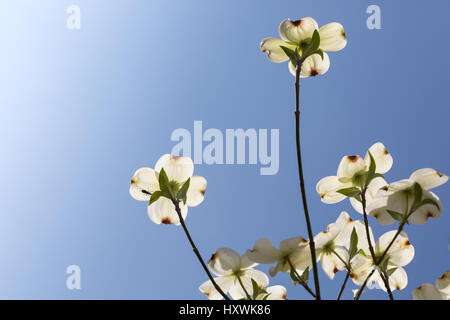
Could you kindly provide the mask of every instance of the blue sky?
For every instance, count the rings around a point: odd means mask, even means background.
[[[293,78],[284,64],[272,64],[259,50],[259,42],[266,37],[278,37],[278,24],[285,18],[314,17],[321,25],[334,21],[343,23],[349,43],[343,51],[330,53],[331,67],[327,74],[302,81],[301,98],[303,159],[314,233],[321,231],[345,209],[355,218],[361,218],[346,201],[333,205],[322,204],[315,190],[316,181],[325,176],[334,175],[341,156],[349,154],[363,154],[374,142],[382,141],[394,157],[394,166],[386,176],[388,182],[406,178],[416,169],[430,167],[449,174],[448,81],[450,45],[448,41],[448,2],[372,1],[189,1],[41,1],[0,2],[0,122],[1,173],[0,232],[0,298],[56,299],[204,299],[197,287],[207,279],[186,240],[181,228],[154,224],[147,217],[146,204],[132,199],[128,193],[129,181],[136,168],[153,165],[162,154],[170,152],[175,143],[170,141],[171,132],[178,128],[193,129],[194,120],[202,120],[204,129],[267,128],[280,129],[280,167],[277,175],[260,176],[258,165],[196,165],[195,172],[209,180],[204,204],[190,210],[186,223],[206,260],[219,247],[230,247],[242,253],[262,237],[269,237],[275,244],[288,237],[307,234],[299,196],[295,151]],[[449,267],[449,218],[450,188],[449,183],[435,190],[441,199],[444,209],[442,216],[422,226],[409,225],[406,230],[415,249],[415,258],[406,268],[409,279],[408,287],[394,296],[410,300],[412,290],[424,282],[433,282]],[[320,271],[321,286],[324,298],[335,299],[344,276],[342,271],[332,282]],[[74,264],[81,267],[82,290],[66,289],[66,267]],[[286,285],[290,299],[309,299],[306,292],[290,284],[289,276],[285,274],[270,280],[272,284]],[[380,5],[382,30],[368,30],[366,8],[372,4]],[[72,4],[81,7],[81,30],[66,29],[67,7]],[[396,226],[383,227],[370,220],[377,237]],[[385,298],[385,293],[370,289],[365,295],[366,299]],[[352,283],[343,298],[351,298]]]

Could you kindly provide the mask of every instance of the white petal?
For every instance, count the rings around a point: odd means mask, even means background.
[[[341,270],[345,269],[343,262],[333,254],[323,254],[323,255],[321,259],[321,263],[323,270],[328,277],[332,280],[337,272]],[[348,254],[346,254],[345,255],[346,251],[341,249],[342,248],[337,248],[334,250],[338,249],[338,254],[344,259],[348,258]]]
[[[389,286],[391,290],[391,291],[400,290],[404,289],[407,285],[408,281],[407,273],[406,272],[403,268],[399,267],[389,276]],[[380,287],[383,291],[387,291],[383,281],[380,276],[378,283]]]
[[[286,47],[290,49],[295,50],[295,46],[284,41],[279,39],[273,38],[266,38],[261,42],[260,46],[262,52],[267,52],[267,56],[270,61],[277,63],[283,62],[289,60],[289,58],[285,53],[281,47],[282,46]]]
[[[370,153],[371,153],[374,158],[376,166],[376,173],[384,174],[384,173],[388,172],[391,168],[393,163],[393,159],[392,157],[387,150],[385,146],[381,142],[377,142],[369,148]],[[370,157],[368,153],[367,153],[364,159],[366,163],[368,169],[370,165]]]
[[[338,51],[342,49],[346,46],[347,42],[346,37],[343,26],[340,23],[334,22],[322,26],[319,30],[320,40],[320,49],[327,51]]]
[[[298,44],[302,41],[312,37],[314,30],[318,29],[318,24],[313,18],[307,17],[299,20],[293,21],[286,19],[282,21],[279,27],[279,33],[281,38],[285,41],[294,42],[292,43]]]
[[[351,261],[351,270],[352,270],[350,275],[353,281],[356,285],[361,286],[372,271],[374,267],[373,266],[372,260],[370,256],[366,256],[362,254],[358,253]],[[378,280],[379,276],[379,272],[375,272],[368,281],[367,284],[370,284]]]
[[[340,180],[340,181],[347,182],[353,178],[355,174],[365,171],[366,167],[365,161],[358,155],[353,155],[355,156],[346,156],[342,158],[338,168],[337,175]]]
[[[404,266],[410,263],[414,256],[414,248],[409,241],[408,236],[405,232],[401,232],[391,246],[387,254],[389,257],[389,265],[398,266]],[[375,252],[380,254],[385,251],[388,246],[391,242],[397,232],[396,230],[392,230],[382,235],[377,242],[375,248]]]
[[[280,250],[284,255],[288,254],[292,252],[300,247],[304,247],[304,246],[308,245],[309,242],[302,237],[293,237],[284,240],[280,242]]]
[[[208,262],[208,265],[212,272],[217,275],[222,276],[228,275],[234,271],[240,270],[241,259],[240,255],[234,250],[229,248],[220,248],[214,253]]]
[[[269,264],[276,262],[279,259],[280,251],[274,247],[271,243],[269,239],[263,238],[258,240],[257,240],[252,250],[248,250],[246,254],[253,261],[258,263]]]
[[[312,264],[311,253],[309,245],[303,247],[301,247],[293,252],[289,257],[290,260],[295,269],[301,274],[305,271],[308,266],[311,271],[312,267]],[[290,266],[287,264],[285,264],[283,272],[290,272]]]
[[[413,290],[412,294],[414,300],[442,300],[443,298],[438,291],[432,284],[426,283]]]
[[[164,197],[160,197],[160,198],[149,206],[148,207],[148,216],[154,223],[159,224],[163,223],[164,224],[170,224],[179,225],[180,221],[174,205],[170,200]],[[182,203],[180,203],[180,208],[183,219],[186,219],[188,208]]]
[[[446,271],[442,276],[442,277],[436,280],[436,288],[440,293],[445,300],[449,300],[450,298],[450,271]]]
[[[241,255],[240,268],[241,270],[245,269],[249,269],[254,267],[260,264],[250,259],[247,253],[243,253],[245,254]]]
[[[205,178],[200,176],[193,176],[190,180],[189,188],[187,194],[187,199],[186,204],[191,207],[193,207],[199,205],[204,199],[204,195],[206,190],[207,182]]]
[[[222,295],[217,291],[210,280],[209,280],[205,282],[199,287],[199,290],[203,293],[211,300],[219,300],[223,299]],[[214,279],[216,283],[224,293],[228,292],[232,286],[234,282],[234,278],[230,276],[223,276],[225,277],[220,277],[214,278]]]
[[[361,221],[352,221],[342,230],[334,242],[338,245],[343,246],[349,249],[351,236],[354,228],[358,237],[358,241],[357,248],[362,250],[367,253],[369,253],[369,244],[368,244],[366,231],[364,223]],[[369,235],[373,245],[375,243],[372,230],[369,225]]]
[[[141,168],[136,171],[131,180],[131,183],[129,191],[131,196],[135,199],[141,201],[150,201],[150,194],[155,191],[159,190],[159,184],[154,170],[150,168]]]
[[[387,209],[392,210],[388,208],[388,202],[389,198],[387,197],[378,197],[380,198],[376,198],[368,205],[366,210],[368,214],[376,218],[379,223],[384,226],[389,225],[395,222],[396,221],[387,211]]]
[[[420,225],[425,224],[430,217],[435,218],[441,217],[442,209],[442,205],[440,200],[432,191],[423,190],[423,199],[432,199],[437,203],[438,207],[432,204],[427,204],[422,206],[412,213],[408,220],[409,222]]]
[[[346,198],[346,196],[335,191],[352,186],[349,183],[345,184],[340,182],[337,176],[329,176],[324,178],[323,178],[318,182],[316,186],[316,190],[321,197],[322,202],[329,204],[331,204],[339,202]]]
[[[287,292],[286,288],[280,285],[274,285],[276,286],[272,286],[265,288],[266,291],[269,295],[266,300],[287,300]],[[263,299],[266,294],[261,294],[263,295],[258,296],[257,300],[259,299]]]
[[[170,181],[175,181],[179,183],[183,183],[189,178],[193,176],[194,166],[192,160],[188,157],[169,155],[170,154],[165,154],[158,160],[155,166],[155,170],[159,173],[163,167]]]
[[[425,169],[420,169],[416,171],[411,174],[410,179],[420,184],[424,189],[428,190],[439,186],[447,182],[449,178],[448,176],[430,168],[423,168]]]
[[[327,72],[330,66],[330,60],[328,55],[325,51],[323,54],[323,58],[318,54],[314,54],[306,58],[302,65],[300,74],[300,78],[305,78],[318,75],[323,74]],[[289,69],[292,75],[296,77],[296,69],[290,61],[289,63]]]

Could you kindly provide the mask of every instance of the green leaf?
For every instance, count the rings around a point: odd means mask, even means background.
[[[299,281],[296,276],[294,271],[293,270],[293,269],[290,270],[290,274],[291,280],[292,280],[294,285],[296,286],[299,282]]]
[[[251,279],[253,290],[253,299],[257,299],[255,298],[259,295],[260,289],[256,281],[252,278]]]
[[[365,184],[366,189],[370,183],[375,177],[376,173],[375,174],[376,168],[376,163],[374,158],[370,151],[368,151],[368,152],[370,159],[370,163],[369,170],[367,174],[367,178]]]
[[[157,191],[153,192],[150,198],[148,205],[149,206],[160,198],[162,194],[161,191]]]
[[[318,31],[319,30],[314,30],[311,41],[308,46],[303,52],[302,57],[302,59],[306,59],[309,56],[317,52],[319,48],[320,44],[320,35]]]
[[[439,210],[441,210],[438,203],[433,199],[429,198],[425,198],[427,199],[424,199],[414,206],[411,209],[410,215],[421,207],[425,205],[433,205]]]
[[[188,189],[190,184],[190,179],[189,177],[179,190],[177,194],[177,199],[182,200],[184,204],[186,204],[187,194]]]
[[[380,268],[383,272],[387,270],[388,263],[389,261],[389,257],[387,256],[385,256],[383,260],[379,265]]]
[[[433,205],[438,209],[440,210],[439,204],[433,199],[429,198],[422,200],[419,205],[420,206],[421,206],[429,204]]]
[[[421,201],[422,199],[423,194],[422,187],[416,182],[414,185],[414,201],[412,207],[413,208],[417,209],[417,207]]]
[[[291,62],[294,66],[295,67],[297,67],[297,55],[298,55],[296,51],[294,51],[291,49],[284,46],[280,46],[281,48],[284,52],[289,58]]]
[[[397,221],[402,221],[403,219],[403,214],[400,213],[395,211],[390,210],[386,210],[391,216],[391,217]]]
[[[307,282],[309,279],[309,265],[304,271],[301,276],[301,279],[305,282]]]
[[[315,50],[314,54],[319,54],[320,55],[322,60],[324,59],[324,54],[323,50],[320,49],[316,51]]]
[[[262,300],[267,300],[270,295],[270,293],[269,293],[265,296],[264,296]]]
[[[358,252],[358,254],[362,254],[362,255],[366,256],[366,255],[363,249],[360,249]]]
[[[350,260],[351,259],[356,255],[357,251],[358,240],[358,236],[354,227],[351,234],[350,244],[349,253]]]
[[[161,192],[161,196],[167,197],[167,198],[171,199],[173,195],[169,187],[169,180],[165,171],[163,167],[159,173],[159,177],[158,179],[159,185]]]
[[[397,269],[397,267],[393,267],[395,268],[392,268],[386,271],[386,273],[388,276],[389,278]]]
[[[354,197],[358,195],[360,195],[360,189],[355,187],[351,187],[347,188],[344,188],[336,191],[339,193],[344,195],[348,197]]]

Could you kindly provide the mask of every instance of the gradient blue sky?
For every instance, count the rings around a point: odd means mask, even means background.
[[[259,50],[259,42],[265,37],[278,35],[278,24],[285,18],[313,17],[322,25],[336,20],[343,23],[348,37],[348,45],[343,51],[330,54],[331,66],[328,74],[302,81],[302,137],[306,182],[314,232],[322,231],[343,209],[359,219],[347,201],[334,205],[323,204],[315,191],[316,181],[325,176],[335,174],[340,157],[347,154],[364,154],[373,142],[382,141],[394,156],[394,167],[386,176],[389,182],[405,178],[418,168],[431,167],[450,174],[448,143],[449,98],[448,81],[450,51],[448,21],[448,1],[225,1],[89,1],[85,0],[45,1],[0,1],[0,149],[1,198],[0,205],[0,298],[115,299],[204,299],[197,287],[207,279],[179,227],[152,224],[147,216],[145,203],[135,201],[128,194],[130,177],[138,167],[154,165],[158,158],[172,149],[171,134],[176,127],[192,130],[194,120],[202,120],[204,128],[280,128],[280,170],[276,176],[259,176],[259,165],[197,165],[194,172],[207,178],[208,188],[204,204],[189,210],[187,225],[206,260],[218,247],[231,247],[242,253],[261,237],[269,237],[275,244],[288,237],[307,234],[300,203],[296,166],[293,109],[294,100],[293,81],[286,64],[272,64]],[[394,296],[410,300],[412,290],[424,282],[434,282],[449,266],[449,225],[450,187],[449,183],[435,190],[443,202],[444,214],[423,226],[408,226],[406,230],[416,250],[415,259],[406,268],[409,278],[408,287]],[[65,286],[67,265],[80,265],[82,273],[82,289],[70,291]],[[332,282],[320,271],[323,297],[335,299],[344,276],[342,271]],[[382,30],[368,30],[366,8],[371,4],[380,5],[382,13]],[[81,30],[68,30],[66,8],[72,4],[80,5],[82,13]],[[271,284],[285,284],[291,299],[310,299],[304,291],[291,285],[287,274],[271,279]],[[371,220],[376,237],[396,227],[382,227]],[[380,290],[368,290],[366,298],[386,298]],[[352,283],[343,297],[351,298]]]

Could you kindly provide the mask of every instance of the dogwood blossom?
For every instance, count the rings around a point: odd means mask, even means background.
[[[293,237],[280,242],[279,249],[274,247],[268,239],[264,238],[257,240],[253,249],[247,250],[246,254],[248,258],[257,263],[270,264],[277,263],[276,266],[272,266],[269,271],[269,274],[273,277],[279,272],[291,272],[290,262],[298,272],[303,272],[307,268],[312,266],[309,246],[309,242],[302,237]]]
[[[411,262],[414,256],[414,248],[410,243],[406,232],[401,232],[391,246],[384,257],[383,262],[378,265],[382,265],[387,260],[386,269],[392,273],[389,276],[389,285],[392,291],[397,290],[401,290],[406,287],[408,280],[406,271],[402,268]],[[368,286],[376,281],[382,290],[387,291],[380,274],[380,268],[374,264],[372,257],[371,257],[367,242],[361,244],[362,253],[358,253],[351,261],[351,272],[350,276],[355,284],[361,286],[369,275],[375,268],[375,271],[368,281]],[[376,259],[380,258],[391,242],[397,232],[396,229],[385,233],[380,237],[373,248]],[[357,237],[362,238],[364,235],[362,233]]]
[[[297,50],[300,56],[311,42],[314,31],[317,30],[320,36],[320,42],[319,49],[323,51],[323,58],[317,53],[313,54],[306,58],[302,65],[300,76],[303,78],[325,73],[329,70],[330,60],[328,54],[324,51],[338,51],[344,48],[347,43],[346,37],[343,26],[339,23],[333,22],[323,26],[319,29],[317,22],[311,16],[294,21],[287,19],[283,20],[279,27],[279,34],[282,39],[270,38],[265,38],[260,45],[262,52],[267,52],[267,56],[270,61],[277,63],[283,62],[289,60],[289,58],[281,47],[289,48],[293,51]],[[295,67],[290,60],[289,65],[289,70],[295,77]]]
[[[138,169],[132,177],[129,192],[134,199],[141,201],[149,201],[152,194],[157,191],[160,191],[159,180],[159,173],[163,168],[167,175],[169,182],[169,186],[174,193],[190,178],[190,183],[186,198],[186,205],[182,202],[179,203],[180,208],[183,219],[187,217],[188,206],[193,207],[198,205],[203,201],[207,183],[205,178],[198,176],[193,176],[194,168],[193,162],[189,157],[177,156],[165,154],[157,161],[154,169],[145,167]],[[170,198],[160,197],[148,207],[148,216],[156,224],[171,224],[180,225],[179,218],[175,210],[175,207]]]
[[[392,212],[397,212],[402,216],[409,213],[408,221],[417,224],[425,224],[429,217],[438,218],[442,212],[442,206],[438,196],[428,190],[441,185],[448,181],[448,176],[430,168],[424,168],[416,171],[411,174],[410,178],[398,181],[381,188],[377,191],[373,201],[367,205],[368,214],[375,217],[380,224],[387,225],[394,223],[397,220],[392,216]],[[421,194],[423,198],[418,200],[430,199],[433,202],[428,202],[418,208],[416,204],[414,186],[417,182],[422,189]]]
[[[348,197],[338,192],[339,190],[353,187],[360,188],[364,183],[370,167],[370,161],[369,151],[375,160],[376,166],[375,174],[383,174],[389,171],[393,163],[392,157],[380,141],[371,146],[363,159],[359,155],[345,156],[341,159],[336,176],[329,176],[321,179],[316,186],[316,192],[320,195],[322,202],[329,204],[337,203]],[[375,177],[370,183],[367,188],[366,195],[366,203],[368,204],[372,201],[377,190],[388,183],[381,177]],[[357,212],[362,213],[362,207],[360,202],[352,198],[351,203],[354,208]]]
[[[324,271],[330,279],[333,279],[336,273],[340,270],[345,270],[349,257],[348,251],[345,249],[350,247],[350,236],[352,231],[355,226],[355,223],[346,212],[342,212],[336,221],[336,222],[328,225],[327,231],[322,232],[314,237],[315,246],[317,254],[317,258],[320,262]]]
[[[429,284],[431,283],[426,283],[415,289],[412,293],[414,300],[450,300],[450,271],[446,271],[440,278],[435,281],[435,285]]]
[[[257,283],[260,288],[265,288],[269,285],[269,280],[266,274],[261,271],[252,268],[258,264],[250,260],[246,254],[240,256],[235,250],[228,248],[219,248],[212,256],[208,263],[209,268],[217,276],[214,280],[224,293],[229,293],[232,298],[236,300],[246,297],[246,294],[241,285],[242,284],[248,293],[253,292],[252,279]],[[199,287],[199,290],[212,300],[219,300],[223,298],[214,287],[211,281],[209,279]]]

